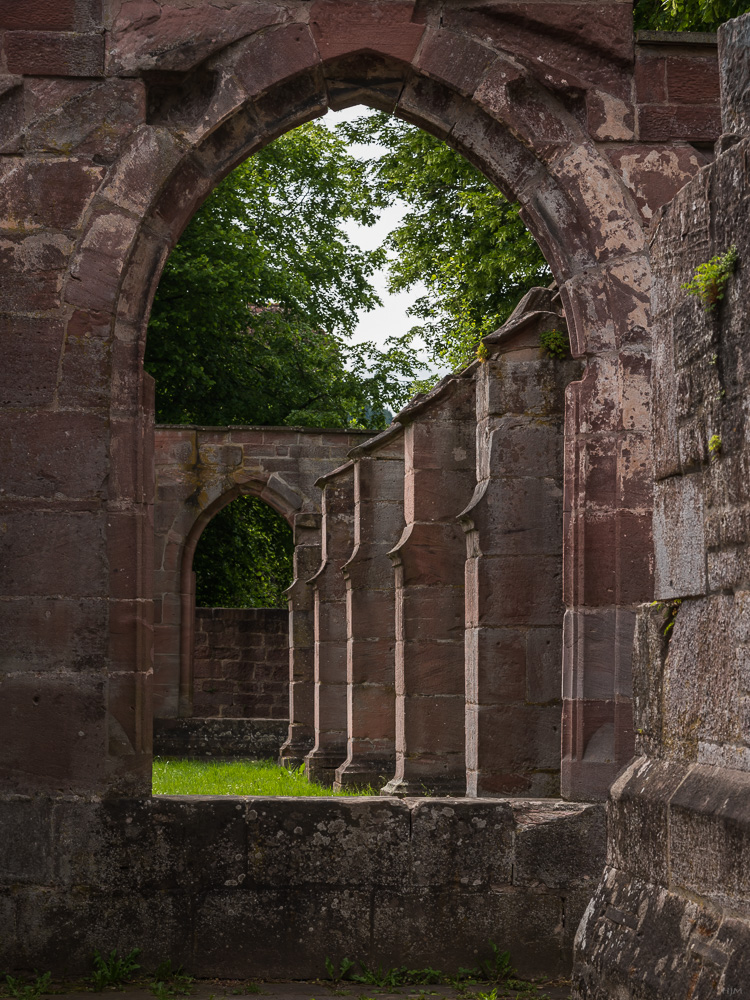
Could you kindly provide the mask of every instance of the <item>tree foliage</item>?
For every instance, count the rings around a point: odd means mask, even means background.
[[[253,496],[241,496],[221,510],[207,525],[196,548],[193,565],[196,575],[196,605],[211,607],[286,607],[287,602],[283,592],[292,582],[292,566],[293,548],[292,531],[284,519],[265,502]]]
[[[380,352],[371,345],[352,347],[345,341],[356,325],[358,312],[380,304],[370,278],[384,258],[383,250],[363,251],[348,238],[345,227],[349,220],[370,225],[377,217],[362,163],[347,153],[344,141],[320,124],[307,124],[287,134],[245,162],[224,179],[196,213],[167,261],[154,301],[148,333],[145,367],[155,377],[157,421],[173,423],[333,426],[384,426],[386,404],[406,400],[414,363],[407,351]]]
[[[721,23],[750,11],[750,2],[746,0],[636,0],[634,7],[634,21],[636,30],[687,31],[715,32]]]
[[[421,282],[427,287],[409,311],[417,321],[411,335],[423,337],[433,362],[444,369],[464,366],[473,359],[480,339],[503,323],[528,288],[551,281],[550,271],[539,248],[519,216],[517,205],[509,202],[479,171],[443,142],[421,130],[382,113],[374,113],[339,127],[348,142],[375,143],[385,148],[384,155],[370,159],[367,168],[370,185],[388,202],[400,200],[408,206],[404,218],[388,237],[390,289],[395,292],[413,288]]]

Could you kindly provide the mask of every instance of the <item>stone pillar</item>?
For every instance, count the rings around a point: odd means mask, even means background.
[[[404,458],[403,427],[395,423],[380,435],[349,453],[354,460],[354,552],[345,566],[347,630],[347,680],[348,756],[336,773],[336,789],[347,785],[381,785],[395,772],[395,599],[394,570],[388,552],[400,538],[404,525]]]
[[[320,568],[308,582],[314,600],[314,701],[315,745],[305,758],[307,773],[311,779],[327,784],[333,784],[336,768],[343,763],[347,754],[347,679],[346,586],[342,570],[353,551],[353,504],[354,464],[350,462],[316,481],[323,490],[322,550]]]
[[[397,417],[405,426],[404,533],[391,554],[395,568],[396,604],[396,774],[383,790],[384,794],[417,795],[426,794],[463,795],[466,787],[465,771],[464,592],[465,540],[456,516],[469,504],[475,484],[475,390],[473,366],[460,376],[447,378],[425,397],[419,398]]]
[[[313,593],[306,582],[320,565],[321,551],[321,516],[316,513],[296,514],[294,521],[294,581],[287,590],[289,613],[289,731],[287,740],[280,749],[279,763],[290,768],[300,766],[315,743],[314,704],[314,608]]]
[[[715,160],[664,207],[652,231],[654,392],[653,431],[655,606],[643,605],[638,614],[633,657],[636,755],[609,790],[607,866],[576,936],[575,997],[665,998],[743,996],[748,988],[750,944],[750,579],[750,340],[746,323],[750,306],[750,219],[746,208],[750,199],[750,14],[719,27],[725,133]],[[684,291],[697,269],[734,246],[738,259],[718,302],[702,302]]]
[[[559,296],[552,290],[533,289],[503,328],[483,341],[491,354],[477,373],[477,486],[471,503],[461,518],[466,534],[466,721],[467,795],[557,796],[560,792],[560,751],[563,600],[562,596],[562,512],[564,393],[566,384],[580,374],[581,362],[550,358],[539,343],[542,332],[556,330],[568,335],[559,312]]]

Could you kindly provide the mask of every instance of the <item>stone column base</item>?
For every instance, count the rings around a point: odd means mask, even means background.
[[[380,794],[386,796],[409,797],[445,797],[466,796],[466,785],[465,778],[452,776],[444,777],[434,777],[426,776],[422,779],[414,779],[394,777],[381,789]]]
[[[280,748],[278,760],[279,764],[289,769],[294,769],[303,765],[314,744],[314,733],[307,727],[291,725],[289,731],[289,735]]]
[[[308,753],[305,759],[306,774],[309,780],[332,786],[336,776],[336,771],[341,765],[346,756],[346,746],[341,746],[340,748],[330,747],[315,749]]]
[[[361,756],[354,760],[346,760],[335,772],[334,790],[340,791],[344,788],[353,786],[379,788],[383,787],[395,770],[395,757],[388,758],[382,757],[367,757]]]

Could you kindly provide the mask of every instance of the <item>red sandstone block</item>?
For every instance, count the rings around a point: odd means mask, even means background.
[[[282,8],[255,0],[251,3],[238,5],[228,10],[209,5],[193,5],[186,9],[164,5],[154,19],[152,7],[147,7],[140,19],[132,4],[126,4],[114,24],[109,59],[109,72],[130,74],[138,70],[187,71],[204,61],[216,51],[263,28],[285,19],[288,13]]]
[[[106,556],[103,543],[105,516],[99,512],[84,511],[72,512],[46,510],[2,513],[2,524],[8,527],[0,535],[0,563],[3,567],[4,592],[9,596],[58,594],[64,597],[97,597],[106,592]]]
[[[529,85],[524,72],[506,60],[498,59],[487,74],[473,98],[494,117],[507,123],[514,132],[530,142],[543,159],[547,159],[570,143],[570,132],[567,124]]]
[[[408,528],[403,540],[394,551],[401,559],[404,586],[425,588],[437,585],[462,586],[463,580],[465,553],[465,537],[462,528],[456,523],[414,523]]]
[[[21,413],[6,417],[4,434],[0,436],[0,466],[3,470],[3,486],[6,494],[25,497],[54,496],[57,501],[64,498],[85,499],[103,499],[107,472],[107,436],[108,422],[103,415],[60,411],[53,413]]]
[[[561,546],[562,495],[557,480],[540,478],[516,479],[499,477],[491,482],[481,504],[475,509],[474,522],[480,533],[479,546],[483,555],[502,555],[506,554],[527,555],[559,555]]]
[[[5,48],[8,70],[13,73],[40,76],[77,76],[94,77],[102,75],[104,62],[104,36],[100,34],[82,34],[35,31],[17,31],[5,35]]]
[[[407,757],[419,754],[425,754],[437,761],[445,754],[463,754],[465,743],[464,700],[462,694],[454,697],[446,696],[439,698],[408,698],[404,707],[403,735]]]
[[[16,674],[3,680],[0,702],[0,728],[4,734],[0,746],[0,782],[6,790],[31,791],[38,794],[41,789],[52,788],[59,793],[107,790],[107,759],[103,751],[106,744],[106,679],[101,675],[90,677],[78,674],[28,676]]]
[[[55,390],[56,375],[63,342],[64,331],[62,323],[55,319],[46,318],[10,317],[0,317],[0,342],[3,346],[4,359],[0,379],[0,404],[7,406],[44,406],[50,403]]]
[[[2,166],[0,193],[0,229],[31,231],[43,228],[70,230],[78,228],[103,175],[103,169],[76,159],[9,158]],[[65,191],[65,198],[60,197],[60,191]]]
[[[675,104],[711,104],[718,108],[719,102],[719,69],[715,57],[702,58],[672,57],[666,59],[666,76],[668,101]]]
[[[648,433],[651,428],[651,359],[644,353],[633,351],[620,354],[621,369],[620,410],[621,425],[624,430]]]
[[[629,99],[625,100],[614,97],[605,91],[592,88],[586,92],[587,125],[589,133],[596,140],[625,141],[634,139],[635,116],[633,104]]]
[[[330,687],[345,687],[346,682],[347,658],[346,645],[341,643],[321,642],[318,645],[318,654],[316,662],[316,679],[323,685]]]
[[[399,112],[406,120],[424,127],[428,124],[440,134],[449,134],[461,115],[460,101],[452,90],[447,86],[427,77],[414,77],[402,91],[398,101]]]
[[[107,709],[108,717],[108,752],[111,757],[126,757],[139,752],[144,752],[146,720],[145,673],[131,671],[109,672],[108,677]]]
[[[436,423],[429,421],[416,421],[411,429],[410,440],[410,452],[413,465],[421,471],[431,469],[442,471],[465,470],[474,466],[474,449],[468,445],[473,445],[473,437],[461,427],[453,429],[442,422]]]
[[[62,361],[62,375],[58,389],[58,399],[61,406],[89,407],[106,405],[109,393],[111,332],[110,319],[105,313],[88,313],[76,310],[69,320]]]
[[[135,131],[119,159],[115,170],[111,172],[102,188],[101,194],[107,201],[139,216],[144,215],[150,207],[154,194],[154,186],[166,180],[184,156],[184,150],[174,136],[165,129],[159,129],[143,125]]]
[[[70,255],[70,244],[56,235],[37,235],[26,238],[7,236],[0,251],[0,263],[5,279],[0,290],[1,309],[6,312],[39,311],[55,308],[59,305],[63,283]]]
[[[579,516],[579,529],[582,533],[582,550],[576,555],[583,560],[579,567],[583,583],[584,590],[582,603],[589,606],[614,605],[617,601],[618,572],[617,549],[617,519],[614,511],[599,515],[588,514],[584,517]]]
[[[446,83],[455,91],[465,96],[471,96],[474,92],[492,63],[498,58],[496,52],[487,46],[468,36],[427,28],[423,42],[415,65],[425,73]]]
[[[391,0],[387,2],[361,2],[346,0],[316,0],[310,8],[310,25],[322,58],[326,59],[364,50],[374,51],[408,62],[413,58],[424,31],[424,25],[413,23],[414,0]]]
[[[463,637],[454,642],[425,640],[405,643],[404,651],[404,687],[408,696],[429,695],[456,695],[464,693],[464,644]]]
[[[393,741],[395,734],[395,702],[391,693],[385,689],[368,686],[355,690],[352,697],[352,730],[351,734],[354,738],[361,737],[363,741],[376,740]]]
[[[24,92],[21,79],[16,76],[0,77],[0,153],[5,155],[23,152],[22,136],[24,112],[23,108],[24,98]]]
[[[647,57],[643,50],[638,50],[634,74],[637,104],[654,104],[663,103],[667,100],[666,77],[666,61],[663,57],[653,58]]]
[[[110,576],[109,590],[112,598],[126,600],[144,597],[143,586],[146,578],[139,573],[138,555],[140,547],[146,539],[146,518],[145,513],[118,511],[107,514],[107,548]]]
[[[630,75],[622,66],[631,62],[633,55],[633,32],[626,5],[619,3],[587,3],[572,7],[569,3],[494,3],[472,6],[469,10],[452,7],[442,11],[442,27],[459,29],[488,40],[524,61],[543,84],[557,86],[562,90],[595,82],[607,92],[621,99],[629,97]]]
[[[467,667],[470,677],[474,703],[482,705],[525,701],[527,681],[526,631],[519,629],[478,627],[467,634]]]
[[[134,129],[145,120],[145,87],[142,81],[128,80],[113,80],[93,83],[72,79],[53,79],[41,77],[26,81],[26,150],[52,151],[69,155],[74,152],[94,156],[101,162],[114,159],[123,143]]]
[[[587,508],[597,508],[608,511],[614,508],[618,499],[618,440],[613,436],[599,436],[591,439],[583,439],[576,443],[579,453],[577,460],[585,470],[585,504]]]
[[[721,134],[721,118],[718,106],[704,105],[672,105],[640,107],[638,114],[638,131],[640,139],[646,141],[664,141],[672,139],[685,139],[691,141],[714,141]]]
[[[650,509],[653,502],[653,477],[651,440],[648,434],[630,434],[618,446],[618,505],[625,508]]]
[[[650,511],[643,513],[633,512],[625,510],[617,513],[617,534],[618,582],[617,602],[620,606],[651,601],[653,593],[653,571],[651,563],[651,552],[653,551],[652,520]]]
[[[105,663],[107,652],[107,603],[105,599],[73,600],[50,597],[0,601],[0,672],[61,670],[70,671],[98,671]]]
[[[562,629],[558,627],[551,628],[532,628],[527,633],[527,642],[526,701],[539,704],[559,701],[561,697]]]
[[[362,641],[355,639],[350,642],[348,648],[348,675],[355,685],[363,684],[384,685],[393,686],[395,651],[395,639],[375,638]]]
[[[241,43],[235,69],[237,77],[250,95],[256,95],[281,82],[315,67],[320,61],[318,50],[307,25],[294,24],[250,37]]]
[[[585,425],[588,433],[607,432],[617,432],[620,428],[620,413],[618,404],[619,390],[619,366],[613,359],[593,358],[587,365],[583,379],[568,386],[568,391],[575,399],[575,408],[566,407],[566,440],[571,440],[571,436],[578,433],[580,427]],[[575,426],[568,426],[569,420],[575,420]]]
[[[526,774],[537,769],[557,769],[560,765],[560,706],[510,706],[496,705],[480,707],[477,720],[478,738],[478,760],[479,768],[495,774],[505,775],[507,792],[513,783],[512,774],[521,784]]]
[[[582,247],[599,261],[620,257],[627,253],[646,253],[646,243],[642,227],[633,215],[631,206],[620,186],[603,172],[597,152],[588,145],[583,144],[570,150],[552,168],[556,189],[551,189],[549,193],[553,200],[549,207],[558,206],[560,195],[564,192],[571,205],[572,218],[584,237]],[[580,185],[580,176],[597,176],[600,182],[583,190]],[[582,224],[582,220],[597,219],[596,223]],[[563,223],[563,219],[558,217],[557,224]]]
[[[373,639],[390,639],[394,638],[395,620],[394,590],[386,591],[363,590],[352,593],[349,626],[350,633],[356,640]],[[393,571],[391,566],[390,578],[393,582]]]
[[[477,566],[478,620],[480,624],[493,625],[553,625],[561,622],[562,608],[562,569],[560,555],[504,555],[496,557],[480,557]]]
[[[13,30],[34,29],[38,31],[69,31],[74,27],[75,5],[74,0],[17,0],[0,0],[0,29]]]

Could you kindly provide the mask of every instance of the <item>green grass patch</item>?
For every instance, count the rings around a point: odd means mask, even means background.
[[[253,761],[219,761],[191,760],[155,757],[153,764],[153,795],[234,795],[257,796],[291,796],[296,797],[376,794],[371,788],[352,788],[342,792],[334,792],[330,787],[307,780],[303,767],[291,771],[279,766],[273,760]]]

